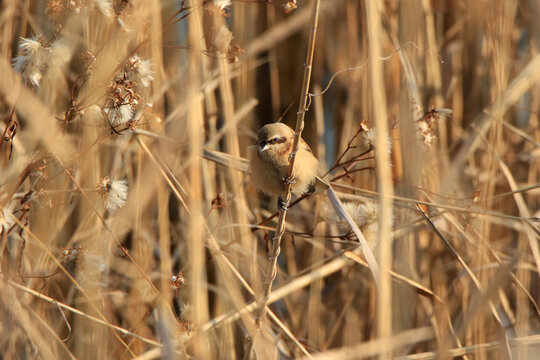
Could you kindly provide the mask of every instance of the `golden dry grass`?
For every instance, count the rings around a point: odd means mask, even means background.
[[[303,66],[314,21],[309,0],[299,0],[297,10],[286,0],[179,1],[137,0],[20,1],[0,1],[0,257],[0,353],[3,359],[243,358],[252,344],[258,359],[293,358],[340,359],[382,358],[421,359],[460,357],[471,359],[534,359],[540,352],[540,200],[540,58],[539,5],[533,1],[432,1],[321,0],[303,135],[321,161],[321,174],[333,186],[300,198],[286,213],[275,282],[268,288],[271,240],[277,225],[275,199],[264,198],[250,184],[244,157],[258,127],[281,118],[293,127],[306,78]],[[268,307],[257,331],[258,305],[269,288]],[[366,253],[372,245],[379,273]],[[368,241],[363,249],[355,233]],[[353,232],[343,217],[355,221]]]

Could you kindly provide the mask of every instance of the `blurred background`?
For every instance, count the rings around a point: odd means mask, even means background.
[[[0,0],[0,248],[2,284],[0,294],[0,352],[5,359],[59,359],[162,358],[241,359],[251,338],[258,359],[322,358],[326,359],[462,357],[472,359],[533,359],[540,350],[539,269],[540,86],[540,28],[540,2],[531,0],[455,1],[425,0],[321,0],[305,128],[302,135],[320,161],[320,175],[331,183],[379,259],[378,228],[383,221],[392,225],[390,264],[390,290],[382,299],[353,232],[335,213],[323,190],[305,196],[290,208],[268,311],[259,332],[255,329],[254,309],[268,276],[269,249],[276,224],[276,203],[251,186],[245,156],[261,125],[277,121],[295,126],[315,1],[257,0],[50,0]],[[386,109],[387,145],[393,188],[392,219],[379,219],[375,137],[377,103]],[[390,315],[386,327],[392,338],[379,338],[381,312]],[[378,18],[367,18],[367,2],[381,11]],[[375,60],[382,68],[382,78],[372,71]],[[369,60],[375,42],[382,53]],[[373,22],[380,31],[369,34]]]

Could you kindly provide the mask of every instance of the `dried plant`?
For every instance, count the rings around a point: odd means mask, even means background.
[[[321,0],[318,24],[310,12],[316,0],[182,0],[174,2],[134,0],[37,0],[0,2],[0,281],[0,352],[2,358],[53,359],[161,358],[288,359],[432,358],[535,359],[540,341],[539,151],[540,57],[537,53],[539,8],[531,2],[500,0],[477,2]],[[245,156],[258,128],[278,120],[291,126],[299,118],[294,135],[304,138],[322,165],[316,187],[290,201],[286,214],[275,211],[275,202],[253,188]],[[306,62],[306,50],[315,56]]]

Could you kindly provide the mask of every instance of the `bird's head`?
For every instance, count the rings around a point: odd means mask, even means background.
[[[258,133],[258,151],[261,156],[268,154],[281,154],[287,152],[291,147],[294,135],[294,130],[282,123],[271,123],[273,124],[268,124],[261,128]]]

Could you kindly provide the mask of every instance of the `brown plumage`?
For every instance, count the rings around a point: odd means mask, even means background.
[[[266,124],[258,131],[258,144],[248,147],[248,157],[250,161],[251,176],[254,186],[266,194],[280,197],[284,196],[285,185],[284,180],[288,173],[289,163],[289,156],[292,150],[294,135],[294,130],[285,124],[279,123]],[[308,191],[309,187],[315,180],[318,170],[318,161],[313,155],[310,148],[304,140],[301,139],[295,162],[294,171],[294,182],[291,187],[291,192],[295,195],[301,195]]]

